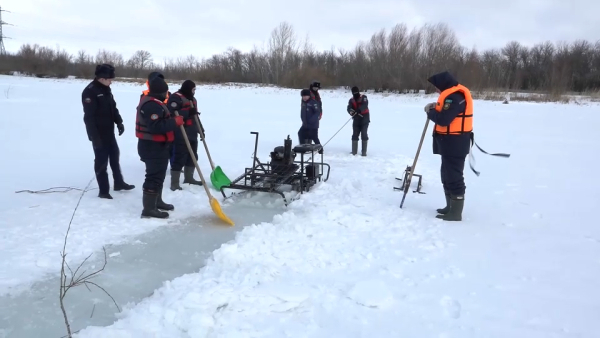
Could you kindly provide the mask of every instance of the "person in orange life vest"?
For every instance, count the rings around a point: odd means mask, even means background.
[[[102,64],[96,66],[95,78],[82,92],[82,101],[84,113],[84,121],[88,137],[92,144],[95,156],[94,169],[99,189],[98,197],[106,199],[112,199],[107,171],[109,163],[113,174],[115,191],[126,190],[132,190],[136,186],[125,183],[121,170],[119,162],[120,151],[115,136],[114,128],[116,124],[120,136],[125,132],[123,121],[115,102],[110,86],[115,75],[115,68],[109,64]]]
[[[358,150],[358,143],[359,135],[361,136],[362,144],[362,149],[361,156],[367,156],[368,133],[367,132],[370,121],[370,112],[368,106],[368,100],[367,95],[361,94],[358,87],[355,86],[351,88],[352,96],[348,103],[347,108],[348,113],[352,116],[353,120],[352,149],[352,155],[356,155]]]
[[[190,80],[185,80],[178,91],[171,95],[167,103],[167,105],[172,115],[176,110],[184,119],[185,131],[193,151],[196,160],[198,160],[198,137],[199,131],[195,119],[199,114],[195,97],[196,86],[194,82]],[[193,178],[195,167],[194,163],[191,157],[181,130],[179,129],[175,131],[175,139],[173,143],[173,154],[171,158],[171,184],[170,189],[173,191],[182,189],[179,183],[182,168],[184,171],[184,179],[183,183],[187,183],[197,185],[202,185],[202,182]],[[200,124],[203,134],[205,129]]]
[[[143,186],[143,206],[142,217],[168,218],[169,214],[161,210],[174,210],[174,206],[166,203],[162,200],[162,191],[169,159],[169,148],[174,139],[174,131],[184,123],[182,116],[172,116],[164,103],[168,90],[168,85],[162,77],[156,77],[149,81],[149,94],[142,97],[137,108],[136,123],[136,136],[138,140],[138,152],[141,161],[145,163],[146,171],[145,180]]]
[[[318,92],[321,87],[321,83],[317,81],[313,81],[310,85],[309,87],[310,91],[310,96],[313,100],[317,101],[320,113],[319,116],[319,121],[322,117],[322,113],[323,113],[322,107],[322,103],[320,95],[320,93]]]
[[[162,73],[158,72],[151,72],[148,76],[148,78],[146,82],[147,89],[143,91],[140,97],[140,99],[144,96],[149,94],[150,91],[149,86],[149,82],[156,77],[160,77],[160,78],[164,79],[164,75]],[[164,99],[164,103],[166,104],[171,93],[168,90],[165,101]]]
[[[461,221],[464,204],[464,197],[466,188],[464,180],[464,167],[466,157],[469,153],[473,130],[473,101],[469,89],[459,83],[449,72],[445,71],[431,76],[427,81],[436,87],[436,91],[440,93],[437,102],[430,103],[425,106],[425,111],[429,119],[435,124],[433,135],[433,153],[441,155],[441,166],[440,173],[446,199],[446,206],[436,210],[440,214],[435,217],[447,221]]]

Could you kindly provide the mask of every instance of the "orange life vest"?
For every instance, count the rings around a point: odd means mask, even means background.
[[[468,88],[460,84],[458,84],[441,92],[438,98],[435,110],[439,113],[443,111],[445,106],[450,104],[445,102],[448,96],[458,91],[464,94],[466,102],[466,106],[465,111],[456,116],[449,126],[442,126],[435,124],[434,133],[441,134],[458,135],[472,132],[473,128],[473,102],[471,94]]]
[[[150,91],[149,88],[149,82],[147,79],[146,83],[147,89],[142,92],[142,97],[148,95]],[[167,104],[169,97],[169,93],[168,91],[165,100],[163,101],[166,105]]]

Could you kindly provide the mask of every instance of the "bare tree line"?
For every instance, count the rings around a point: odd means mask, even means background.
[[[118,53],[101,49],[95,56],[83,51],[71,56],[67,51],[36,45],[24,44],[17,53],[0,56],[0,72],[18,71],[39,76],[65,77],[69,75],[91,79],[96,64],[106,62],[116,65],[119,77],[144,78],[148,72],[156,70],[163,72],[168,79],[177,80],[192,79],[196,81],[213,83],[234,82],[268,84],[296,88],[305,87],[313,80],[318,80],[325,86],[357,86],[378,91],[406,92],[430,87],[426,83],[427,77],[439,71],[449,70],[464,84],[475,90],[522,90],[559,94],[570,92],[596,91],[600,89],[600,40],[594,43],[584,40],[555,43],[545,41],[528,48],[513,40],[502,48],[479,51],[461,46],[454,32],[445,24],[428,25],[409,31],[405,24],[398,24],[389,32],[382,30],[372,35],[369,41],[360,41],[353,50],[316,51],[308,40],[300,41],[289,23],[283,22],[273,30],[266,46],[244,53],[232,47],[221,54],[200,60],[192,55],[157,63],[148,51],[140,50],[127,60]]]

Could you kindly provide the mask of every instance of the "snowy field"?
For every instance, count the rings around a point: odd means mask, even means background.
[[[97,269],[104,245],[109,255],[107,270],[97,282],[114,296],[123,311],[119,312],[108,297],[94,288],[91,293],[82,286],[65,299],[78,338],[215,337],[528,337],[600,337],[600,228],[596,213],[600,198],[598,171],[600,109],[597,104],[552,104],[476,101],[474,122],[477,143],[486,151],[511,153],[510,159],[491,157],[474,150],[479,178],[465,167],[467,189],[462,223],[435,220],[435,209],[445,204],[439,177],[439,157],[431,153],[431,124],[415,172],[423,175],[423,194],[408,193],[403,209],[399,208],[402,193],[393,190],[407,165],[411,165],[425,121],[424,104],[435,100],[435,96],[369,94],[371,115],[369,157],[350,156],[350,123],[326,146],[324,158],[331,166],[331,177],[285,209],[277,197],[222,201],[222,196],[213,190],[227,214],[237,223],[233,228],[215,221],[203,188],[183,185],[184,191],[164,191],[164,200],[176,206],[168,220],[140,219],[144,167],[137,154],[134,132],[135,108],[144,85],[116,83],[111,86],[127,130],[118,139],[125,181],[137,187],[129,192],[112,192],[113,200],[100,200],[95,189],[85,194],[74,219],[67,247],[68,261],[75,266],[91,253]],[[93,176],[93,151],[85,132],[80,95],[87,81],[0,76],[1,150],[4,160],[0,170],[0,337],[59,337],[66,334],[58,303],[60,260],[64,234],[79,196]],[[213,160],[233,179],[251,165],[255,131],[260,132],[258,157],[267,162],[269,152],[290,135],[296,144],[299,122],[299,90],[249,86],[199,86],[196,92]],[[337,90],[322,90],[324,113],[319,134],[323,144],[350,118],[344,110],[351,93]],[[77,188],[61,193],[35,194],[15,191],[37,191],[54,187]],[[211,171],[201,146],[199,163],[206,177]]]

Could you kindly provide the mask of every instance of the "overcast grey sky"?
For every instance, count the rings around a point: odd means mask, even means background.
[[[307,36],[317,50],[335,48],[352,49],[359,40],[368,40],[372,34],[384,28],[388,31],[397,23],[404,23],[411,29],[429,23],[446,22],[456,34],[461,44],[470,48],[484,49],[501,47],[513,39],[528,45],[547,40],[551,41],[585,39],[595,42],[600,39],[600,0],[504,0],[465,0],[452,2],[437,0],[330,0],[314,1],[280,0],[228,0],[206,1],[176,0],[0,0],[0,7],[13,13],[3,13],[3,20],[16,26],[4,26],[4,34],[13,39],[4,41],[8,51],[16,52],[22,43],[36,43],[54,48],[58,45],[72,53],[83,49],[95,55],[100,48],[119,52],[126,58],[139,49],[151,51],[155,61],[193,54],[200,58],[223,52],[230,46],[246,51],[267,41],[272,30],[282,21],[290,22],[300,40]]]

